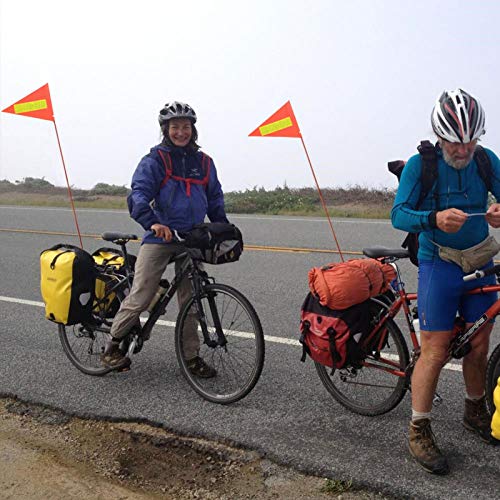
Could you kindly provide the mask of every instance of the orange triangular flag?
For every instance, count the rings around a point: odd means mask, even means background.
[[[269,137],[285,137],[300,138],[301,134],[294,114],[291,105],[290,101],[289,101],[271,116],[248,136]]]
[[[54,121],[53,112],[48,83],[15,103],[2,111],[8,113],[32,117],[47,120]]]

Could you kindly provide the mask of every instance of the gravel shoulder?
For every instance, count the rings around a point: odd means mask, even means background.
[[[322,478],[304,475],[275,464],[253,452],[234,448],[196,438],[181,437],[145,424],[88,420],[68,416],[61,412],[11,399],[0,399],[0,498],[5,499],[108,499],[258,499],[374,499],[383,497],[375,492],[357,490],[355,486]]]

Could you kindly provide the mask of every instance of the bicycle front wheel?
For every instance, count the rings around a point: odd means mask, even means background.
[[[409,362],[409,355],[407,345],[399,328],[393,320],[389,318],[380,333],[387,332],[387,338],[381,350],[368,355],[362,368],[347,367],[342,369],[334,370],[315,362],[315,367],[322,383],[335,400],[346,408],[355,413],[368,416],[380,415],[388,412],[397,406],[404,396],[407,389],[406,378],[392,373],[395,370],[404,371]],[[370,308],[371,322],[373,326],[378,322],[377,318],[381,307],[371,303]]]
[[[103,366],[101,362],[100,357],[104,350],[108,334],[80,324],[69,326],[59,324],[59,336],[64,352],[74,366],[84,373],[89,375],[100,376],[107,374],[111,369]]]
[[[182,373],[192,388],[205,399],[214,403],[227,404],[235,402],[243,398],[253,389],[261,374],[265,357],[264,337],[260,321],[252,305],[242,294],[230,286],[219,284],[205,285],[201,295],[200,308],[193,296],[182,308],[177,319],[175,335],[176,354]],[[190,371],[186,358],[193,350],[198,351],[198,356],[215,371],[215,376],[208,378],[197,376]],[[204,337],[200,325],[205,321],[207,328],[208,344]]]
[[[497,385],[500,374],[500,343],[492,353],[490,357],[487,365],[486,374],[486,392],[488,408],[491,414],[495,413],[495,408],[493,400],[493,393]]]

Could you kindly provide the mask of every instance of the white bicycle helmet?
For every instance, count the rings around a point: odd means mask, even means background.
[[[480,102],[462,89],[457,89],[453,91],[444,91],[434,106],[431,117],[431,121],[434,132],[443,139],[449,142],[458,143],[468,143],[478,138],[485,133],[485,114]]]
[[[176,101],[172,101],[174,102],[167,103],[160,111],[158,119],[161,126],[162,125],[172,118],[187,118],[191,120],[194,125],[197,119],[195,111],[187,104]]]

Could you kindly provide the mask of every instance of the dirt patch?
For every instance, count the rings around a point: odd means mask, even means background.
[[[107,422],[75,418],[47,408],[9,399],[0,400],[0,499],[57,499],[78,498],[83,500],[104,498],[111,499],[259,499],[366,499],[385,498],[380,494],[356,489],[352,484],[313,476],[306,476],[263,459],[256,453],[233,448],[200,439],[181,437],[145,424]]]

